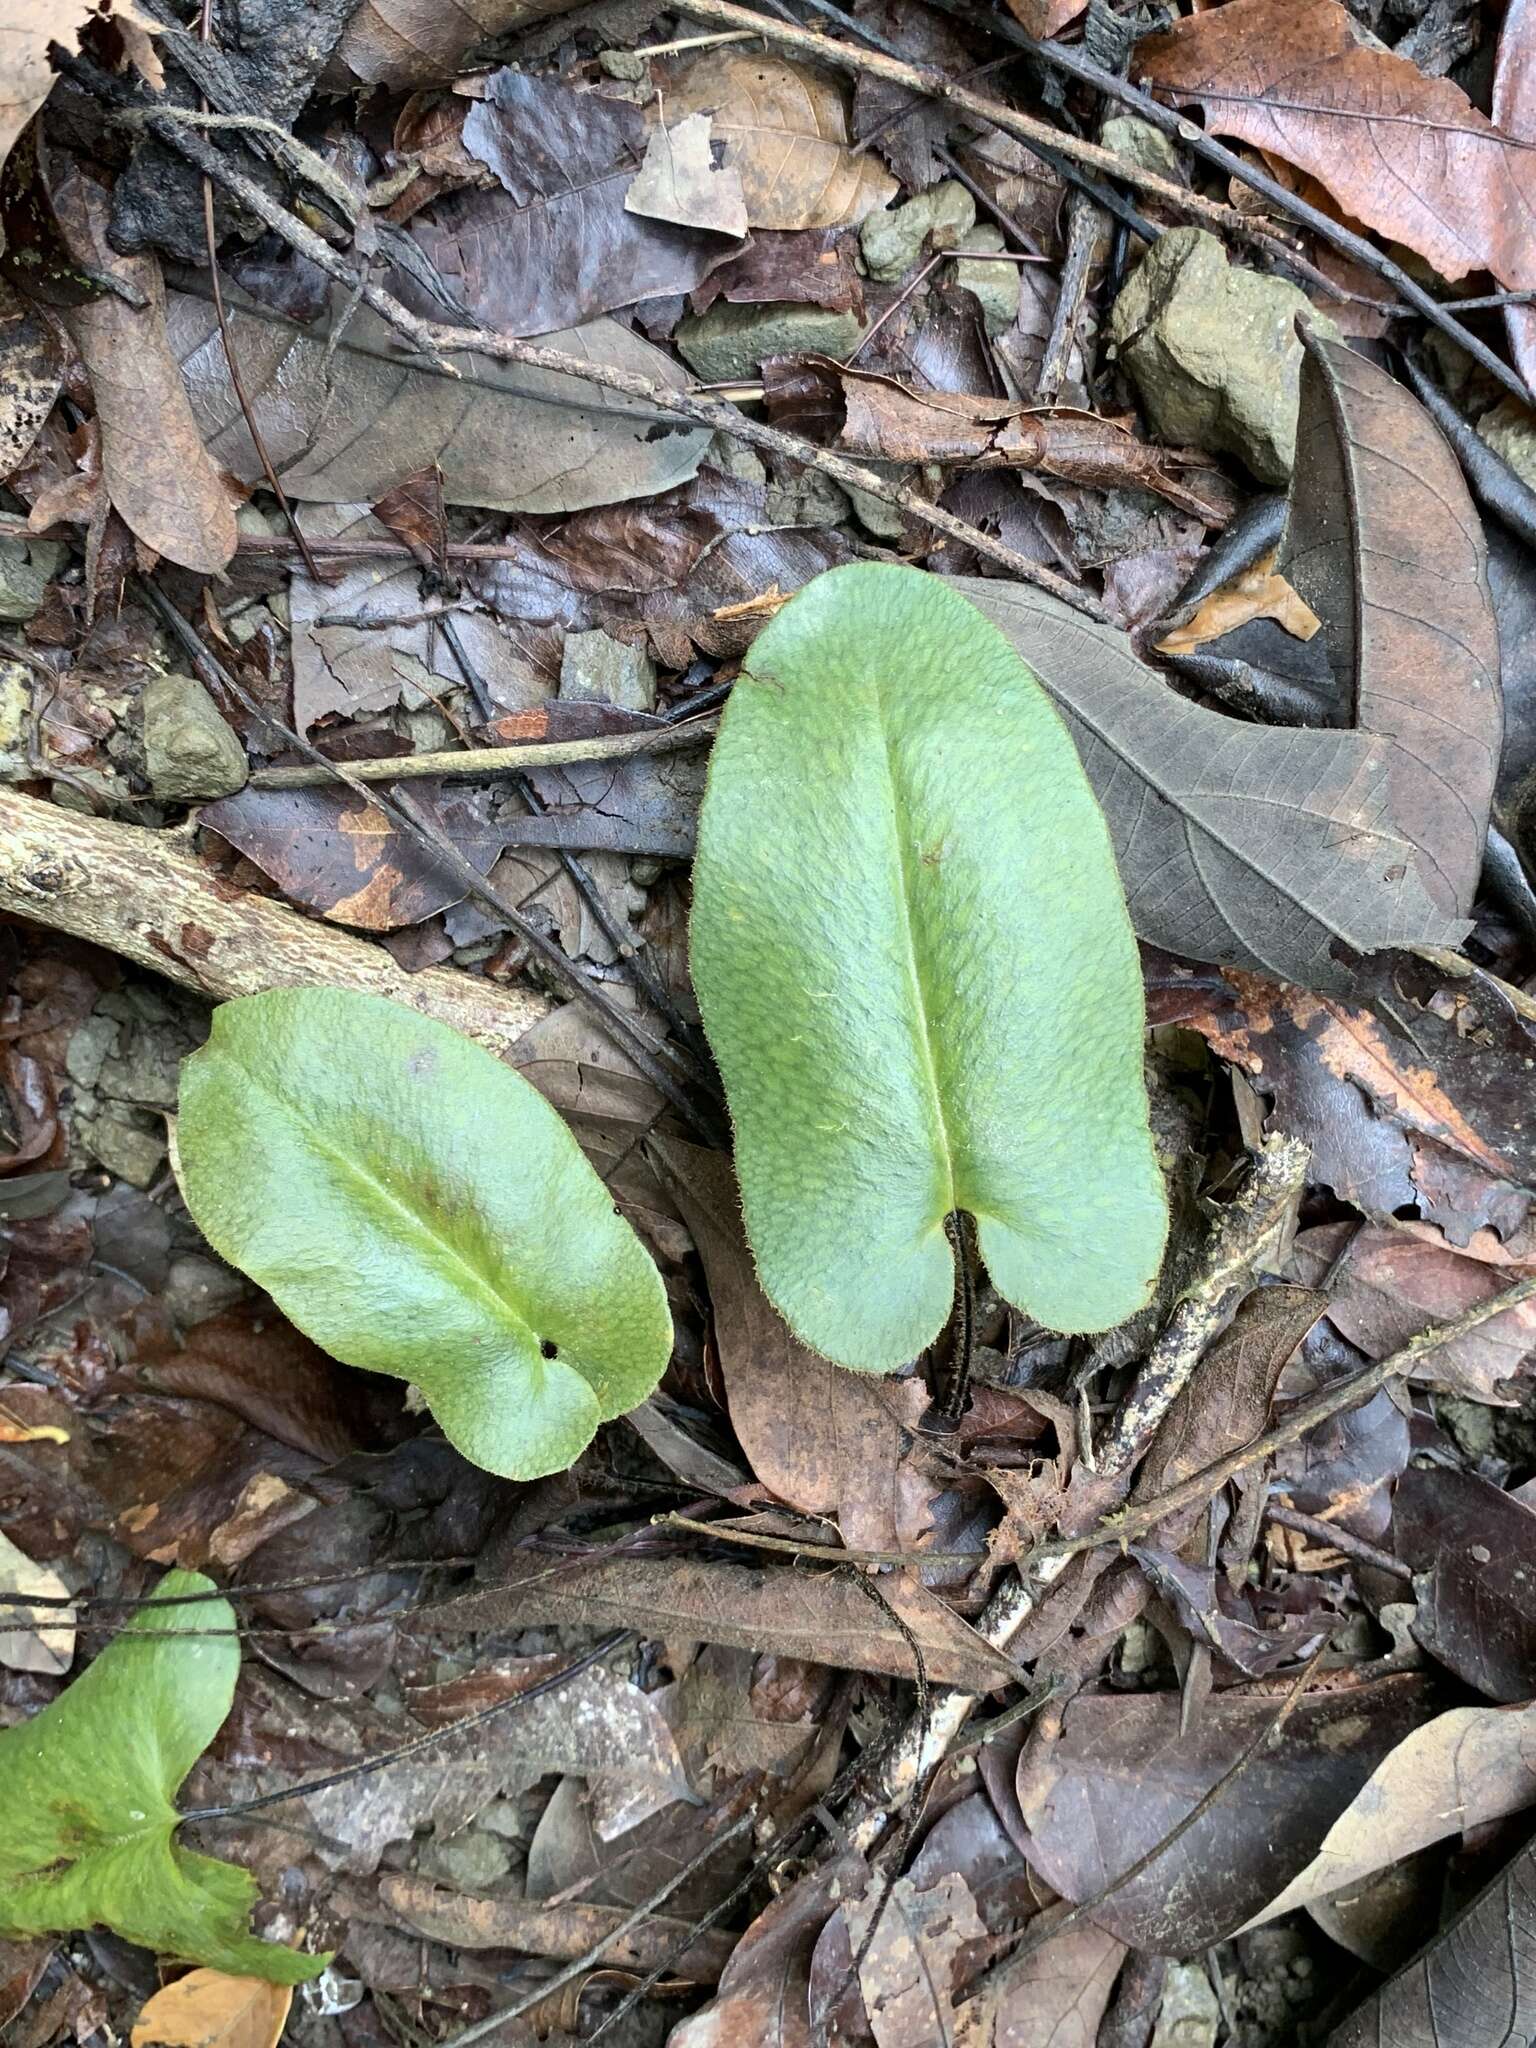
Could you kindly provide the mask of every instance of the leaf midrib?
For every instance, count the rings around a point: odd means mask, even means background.
[[[362,1187],[377,1193],[390,1208],[405,1219],[417,1236],[446,1250],[452,1265],[468,1276],[470,1292],[486,1301],[498,1319],[507,1318],[526,1338],[532,1357],[531,1366],[539,1392],[544,1377],[537,1333],[520,1308],[513,1305],[491,1280],[470,1262],[452,1239],[438,1231],[376,1175],[360,1165],[353,1156],[337,1147],[322,1129],[309,1121],[281,1091],[260,1079],[247,1067],[242,1069],[254,1090],[264,1094],[297,1124],[319,1154],[333,1162]]]
[[[871,677],[877,724],[894,820],[900,888],[895,892],[899,906],[905,965],[909,977],[923,1070],[931,1094],[933,1114],[942,1148],[947,1199],[932,1227],[942,1228],[943,1217],[955,1208],[955,1155],[947,1121],[924,988],[917,953],[913,914],[914,878],[912,873],[910,835],[907,830],[879,673]]]

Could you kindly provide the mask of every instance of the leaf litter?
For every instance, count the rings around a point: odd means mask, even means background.
[[[1227,0],[1141,37],[1123,65],[1094,10],[1016,5],[1047,69],[1019,67],[1003,16],[879,0],[822,34],[771,14],[377,0],[307,12],[282,0],[255,16],[213,6],[202,44],[135,7],[18,8],[5,59],[0,448],[14,495],[0,520],[0,833],[94,817],[114,852],[0,866],[0,1740],[13,1744],[146,1631],[168,1568],[208,1573],[231,1605],[177,1610],[176,1636],[239,1668],[227,1717],[182,1746],[192,1767],[152,1915],[98,1866],[92,1818],[0,1959],[0,2020],[31,2048],[111,2029],[138,2042],[444,2041],[507,2008],[582,2040],[635,2005],[669,2048],[845,2039],[896,2048],[1385,2040],[1477,2048],[1527,2024],[1502,1929],[1530,1929],[1533,1239],[1534,695],[1527,686],[1530,418],[1488,372],[1530,369],[1531,313],[1516,302],[1468,335],[1455,296],[1523,288],[1532,123],[1529,10]],[[778,1316],[747,1247],[688,975],[689,864],[716,711],[782,604],[823,572],[873,557],[955,576],[1055,699],[1111,827],[1152,1025],[1152,1128],[1177,1198],[1159,1305],[1091,1342],[1042,1332],[978,1275],[970,1399],[952,1435],[924,1431],[950,1338],[883,1381],[830,1365]],[[516,1014],[518,1070],[560,1113],[660,1271],[676,1342],[659,1389],[565,1471],[501,1480],[465,1461],[403,1385],[332,1362],[210,1249],[177,1192],[163,1121],[218,1000],[363,970],[427,978],[475,1029]],[[1115,357],[1114,302],[1187,222],[1223,243],[1223,292],[1285,278],[1304,332],[1267,357],[1180,288],[1156,306],[1157,388]],[[1266,1138],[1308,1148],[1298,1213],[1222,1277],[1205,1252]],[[1205,1320],[1131,1468],[1102,1467],[1143,1362],[1161,1369],[1194,1301]],[[915,1726],[952,1732],[911,1819],[871,1834],[865,1814]],[[381,765],[512,744],[571,751],[522,771],[370,779]],[[554,349],[565,370],[423,342],[433,323]],[[1433,266],[1440,318],[1390,307],[1392,245]],[[1229,184],[1188,133],[1150,125],[1176,106],[1252,151]],[[765,444],[675,409],[707,375],[747,429],[767,418],[790,438]],[[1279,518],[1252,498],[1253,454],[1297,447]],[[218,1889],[218,1930],[176,1933],[189,1882]],[[899,509],[832,474],[844,454],[906,491]],[[336,1958],[301,2000],[237,1967],[308,1972]],[[1446,2006],[1470,1966],[1503,2018]],[[175,730],[148,715],[162,673],[179,678]],[[315,744],[326,783],[274,785]],[[232,743],[245,786],[197,780]],[[1416,359],[1341,340],[1374,323]],[[1004,118],[984,133],[954,96],[970,90]],[[680,752],[581,754],[657,734]],[[1465,58],[1480,34],[1494,59],[1490,96]]]

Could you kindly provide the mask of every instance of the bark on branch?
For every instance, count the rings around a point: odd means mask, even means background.
[[[234,890],[193,854],[185,835],[98,820],[39,800],[0,789],[0,911],[91,941],[219,1001],[281,987],[326,986],[386,996],[448,1023],[502,1058],[553,1005],[535,992],[511,989],[443,967],[408,975],[384,949],[252,892]]]

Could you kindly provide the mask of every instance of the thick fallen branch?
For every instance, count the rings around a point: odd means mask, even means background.
[[[440,1019],[503,1058],[552,1005],[545,997],[439,967],[408,975],[384,949],[252,892],[236,891],[192,853],[186,835],[103,821],[0,789],[0,910],[93,942],[217,1000],[288,987],[327,986],[385,996]]]

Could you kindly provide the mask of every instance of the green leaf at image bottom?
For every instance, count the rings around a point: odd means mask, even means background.
[[[235,1000],[215,1012],[210,1042],[183,1064],[178,1125],[179,1181],[193,1217],[217,1251],[263,1286],[298,1327],[342,1362],[414,1381],[449,1439],[472,1461],[501,1475],[524,1480],[565,1468],[586,1448],[599,1424],[636,1406],[652,1392],[670,1356],[671,1325],[660,1275],[556,1112],[521,1076],[447,1026],[379,997],[319,989],[274,992]]]
[[[258,1896],[256,1882],[244,1869],[182,1849],[172,1838],[180,1819],[172,1799],[230,1710],[240,1661],[233,1610],[221,1600],[178,1606],[160,1604],[178,1596],[215,1591],[209,1579],[179,1570],[165,1576],[151,1601],[60,1697],[31,1719],[0,1734],[0,1936],[16,1937],[101,1926],[156,1952],[229,1972],[292,1984],[317,1976],[329,1960],[259,1940],[249,1932],[249,1914]]]
[[[886,1372],[913,1358],[945,1325],[955,1285],[945,1214],[970,1211],[991,1278],[1004,1297],[1055,1331],[1109,1328],[1146,1303],[1159,1266],[1166,1225],[1165,1197],[1149,1131],[1142,1061],[1143,997],[1138,958],[1106,826],[1065,727],[1030,670],[991,622],[937,576],[895,566],[852,565],[815,578],[757,637],[715,743],[699,831],[690,940],[694,983],[731,1108],[745,1220],[765,1290],[801,1340],[843,1366]]]

